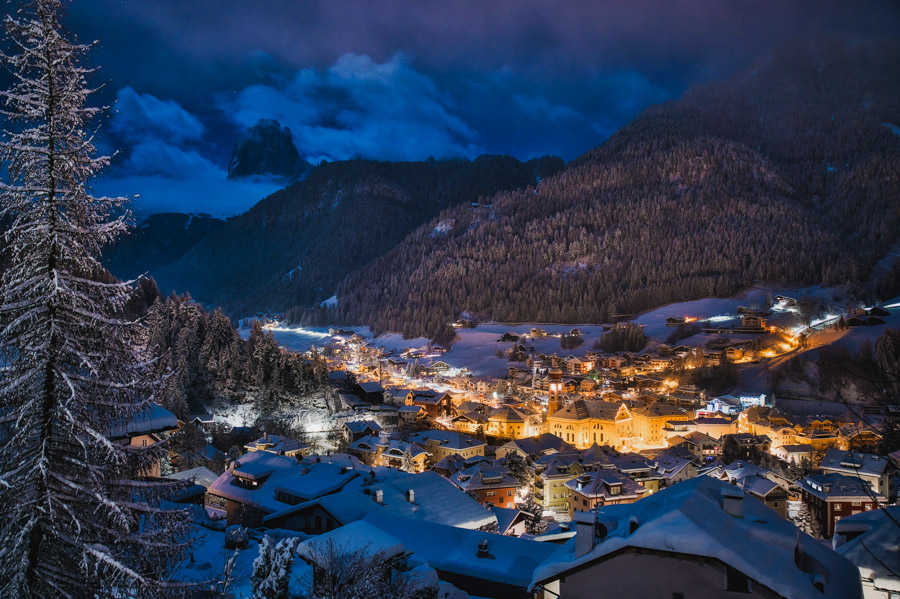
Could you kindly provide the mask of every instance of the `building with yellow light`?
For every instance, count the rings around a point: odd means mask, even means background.
[[[617,449],[625,449],[666,446],[666,437],[663,431],[668,421],[691,420],[691,415],[681,408],[664,404],[654,404],[634,407],[630,407],[624,402],[619,404],[597,400],[579,399],[552,413],[548,413],[547,423],[548,431],[580,449],[585,449],[595,445],[608,445]]]

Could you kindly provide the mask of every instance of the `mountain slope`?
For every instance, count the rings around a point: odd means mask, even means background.
[[[171,289],[190,292],[201,301],[221,305],[236,315],[316,303],[333,294],[337,284],[348,272],[361,267],[402,240],[406,234],[447,207],[492,195],[500,190],[523,187],[562,168],[562,160],[549,158],[523,163],[509,157],[483,156],[473,161],[459,160],[395,163],[358,160],[324,164],[312,170],[306,178],[262,200],[246,213],[228,220],[224,226],[211,233],[176,262],[154,272],[164,293]]]
[[[144,273],[153,273],[161,267],[178,259],[208,234],[224,225],[224,221],[205,215],[192,215],[177,213],[161,213],[151,215],[103,251],[103,263],[110,272],[117,277],[124,280],[132,279]]]
[[[446,324],[463,311],[498,320],[598,322],[617,312],[634,312],[667,302],[731,293],[758,280],[826,284],[863,281],[873,264],[896,240],[900,224],[900,140],[890,125],[900,123],[900,85],[892,74],[900,71],[900,52],[896,43],[864,44],[830,40],[784,48],[728,81],[691,90],[681,100],[652,108],[600,146],[536,188],[496,195],[490,209],[454,208],[416,230],[396,248],[340,283],[338,309],[325,318],[428,336],[446,335]],[[432,234],[438,223],[452,224],[442,236]]]

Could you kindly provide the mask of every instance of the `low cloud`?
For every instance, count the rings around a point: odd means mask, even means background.
[[[151,136],[165,139],[177,144],[201,139],[205,131],[204,125],[174,100],[162,100],[150,94],[140,94],[130,87],[118,89],[113,117],[110,122],[110,130],[114,135],[130,140],[141,140]]]
[[[281,85],[255,85],[245,88],[233,98],[219,100],[219,108],[240,127],[248,128],[262,118],[274,118],[291,129],[300,153],[312,160],[337,160],[361,157],[388,160],[412,160],[430,157],[473,157],[483,152],[477,141],[477,133],[459,115],[457,109],[431,78],[417,71],[400,54],[381,64],[364,55],[345,54],[326,70],[303,69]]]

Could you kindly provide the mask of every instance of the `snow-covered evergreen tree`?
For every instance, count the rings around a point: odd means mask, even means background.
[[[60,0],[34,0],[5,20],[9,50],[2,56],[11,75],[11,88],[0,93],[0,110],[6,122],[0,157],[8,168],[6,181],[0,184],[0,217],[11,223],[4,234],[2,247],[10,265],[0,281],[0,506],[0,597],[133,597],[159,594],[166,587],[160,580],[184,548],[187,512],[161,509],[159,499],[172,491],[170,484],[139,478],[161,454],[161,447],[140,448],[116,440],[134,416],[148,413],[152,396],[146,391],[142,329],[122,316],[132,285],[111,281],[97,260],[101,247],[126,228],[120,207],[125,199],[91,197],[87,187],[92,176],[109,162],[107,157],[97,157],[88,123],[100,109],[85,106],[91,91],[85,80],[90,71],[79,64],[88,47],[69,40],[59,22]]]
[[[287,537],[275,543],[269,536],[265,536],[259,547],[259,555],[254,561],[251,579],[253,591],[252,599],[289,599],[289,582],[291,566],[294,560],[295,552],[299,539],[295,537]]]

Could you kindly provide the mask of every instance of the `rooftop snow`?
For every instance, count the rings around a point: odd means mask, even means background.
[[[573,568],[604,558],[625,547],[633,547],[713,558],[731,566],[785,597],[846,599],[862,596],[857,573],[852,564],[796,528],[752,496],[742,497],[744,517],[740,518],[727,514],[721,507],[722,491],[734,489],[731,485],[708,477],[698,477],[675,485],[631,504],[613,505],[599,509],[595,517],[606,526],[607,534],[592,550],[578,558],[574,558],[574,542],[570,541],[535,571],[531,585],[558,578]],[[812,583],[818,573],[801,570],[795,563],[795,551],[798,542],[803,553],[825,574],[824,593],[817,590]],[[640,525],[632,533],[630,524],[635,518]]]

